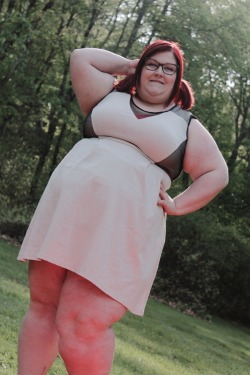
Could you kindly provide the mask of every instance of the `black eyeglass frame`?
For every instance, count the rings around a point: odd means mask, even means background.
[[[170,76],[175,74],[179,68],[179,65],[177,64],[170,63],[166,63],[162,64],[160,63],[156,60],[152,58],[147,58],[145,61],[144,65],[146,69],[151,71],[155,71],[159,69],[159,67],[162,67],[162,70],[164,74],[169,75],[170,75]],[[170,65],[175,67],[177,69],[172,73],[166,73],[164,70],[164,66],[166,65]],[[153,69],[148,68],[147,66],[147,62],[151,60],[153,60],[157,66],[157,68]]]

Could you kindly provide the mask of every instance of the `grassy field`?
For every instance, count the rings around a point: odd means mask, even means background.
[[[112,375],[223,375],[250,375],[250,329],[234,325],[218,319],[208,322],[182,314],[167,306],[158,302],[150,300],[147,306],[145,316],[141,318],[128,313],[121,322],[116,325],[117,348]],[[26,309],[28,301],[27,274],[27,265],[16,261],[17,248],[5,241],[0,241],[0,374],[13,375],[17,374],[16,361],[16,345],[19,326]],[[59,357],[48,374],[52,375],[66,375],[62,361]]]

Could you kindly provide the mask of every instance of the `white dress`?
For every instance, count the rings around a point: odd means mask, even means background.
[[[110,296],[122,304],[134,314],[142,315],[156,274],[165,238],[165,224],[166,218],[162,208],[157,205],[161,183],[167,191],[171,184],[171,180],[177,177],[180,172],[187,139],[187,130],[192,114],[175,106],[167,112],[153,113],[142,111],[134,105],[130,95],[114,91],[104,98],[94,109],[85,122],[85,138],[78,142],[57,167],[51,177],[35,212],[18,256],[18,260],[45,260],[70,270],[89,280]]]

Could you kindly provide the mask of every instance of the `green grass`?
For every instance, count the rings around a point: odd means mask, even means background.
[[[210,322],[188,316],[154,300],[149,300],[144,318],[127,314],[122,321],[115,326],[117,346],[112,375],[223,375],[250,375],[250,330],[215,318]],[[16,256],[19,249],[1,239],[0,244],[0,374],[13,375],[17,374],[17,342],[18,330],[27,307],[28,301],[27,272],[27,264],[16,262]],[[62,361],[59,357],[48,374],[52,375],[67,375]]]

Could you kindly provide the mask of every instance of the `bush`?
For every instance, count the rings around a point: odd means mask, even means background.
[[[11,205],[10,201],[2,196],[0,196],[0,234],[10,237],[20,242],[23,240],[25,234],[33,212],[33,207],[21,206],[15,206]]]
[[[206,208],[196,213],[182,217],[172,217],[168,218],[166,240],[157,276],[152,289],[152,294],[181,307],[182,310],[190,309],[195,314],[202,316],[211,313],[215,313],[225,318],[229,318],[246,323],[250,323],[250,245],[247,237],[231,224],[228,226],[218,221],[217,216]]]

